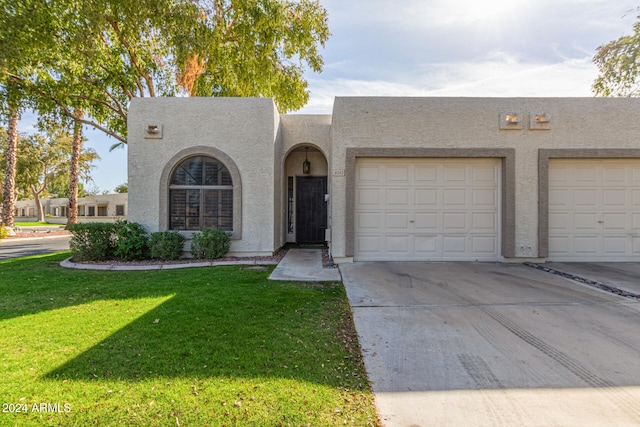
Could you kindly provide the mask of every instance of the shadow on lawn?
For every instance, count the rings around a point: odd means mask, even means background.
[[[329,385],[360,389],[366,386],[355,333],[352,329],[343,288],[338,284],[304,284],[273,282],[267,280],[269,272],[249,270],[240,266],[145,272],[75,272],[65,280],[68,271],[43,272],[51,281],[63,280],[64,284],[48,288],[28,313],[75,305],[80,305],[101,299],[112,300],[175,295],[170,299],[138,318],[88,350],[46,374],[45,379],[140,380],[156,377],[270,377],[293,378]],[[50,305],[49,294],[53,300],[62,301]]]

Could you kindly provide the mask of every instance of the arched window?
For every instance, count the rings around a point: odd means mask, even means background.
[[[203,156],[194,156],[186,159],[179,163],[172,172],[169,184],[169,229],[176,230],[200,230],[204,228],[214,228],[226,231],[233,231],[233,182],[228,169],[219,161],[213,157]]]

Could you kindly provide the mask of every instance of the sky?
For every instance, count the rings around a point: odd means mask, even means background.
[[[331,36],[322,52],[325,64],[322,74],[306,73],[311,101],[297,113],[312,114],[330,114],[335,96],[576,97],[592,97],[591,85],[598,74],[592,60],[598,46],[632,32],[632,26],[640,12],[640,0],[405,0],[394,2],[386,0],[319,0],[328,11]],[[96,162],[92,174],[95,182],[88,186],[111,192],[118,185],[127,181],[127,148],[108,151],[114,141],[99,132],[86,129],[87,146],[97,150],[102,160]]]

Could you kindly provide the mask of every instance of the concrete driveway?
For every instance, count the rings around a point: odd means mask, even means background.
[[[382,421],[387,426],[632,426],[640,425],[640,302],[579,284],[565,278],[519,264],[473,263],[353,263],[340,266]]]

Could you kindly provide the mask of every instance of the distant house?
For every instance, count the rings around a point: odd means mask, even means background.
[[[432,261],[466,260],[523,262],[527,260],[638,261],[640,254],[640,100],[604,98],[449,98],[337,97],[331,115],[279,115],[271,98],[136,98],[131,103],[128,127],[129,220],[141,223],[150,231],[179,230],[187,236],[207,226],[231,232],[234,255],[269,255],[289,241],[304,244],[327,243],[336,262],[401,260]]]
[[[126,220],[128,211],[128,193],[116,194],[99,195],[83,197],[78,199],[78,222],[110,222],[118,220]],[[49,199],[42,199],[46,222],[54,224],[66,224],[68,213],[68,198],[51,198]],[[37,219],[36,214],[36,205],[34,200],[22,200],[15,203],[15,221],[34,221]]]

